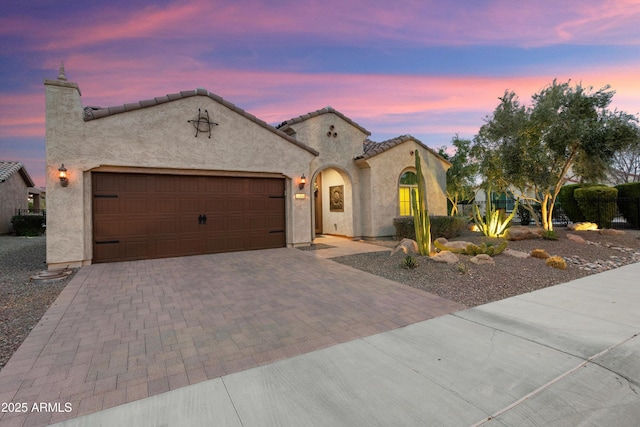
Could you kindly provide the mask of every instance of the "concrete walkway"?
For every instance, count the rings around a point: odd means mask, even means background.
[[[75,406],[72,417],[59,426],[103,426],[124,425],[147,426],[345,426],[368,425],[393,426],[512,426],[639,425],[640,417],[640,263],[467,310],[457,310],[454,304],[447,305],[449,314],[426,320],[418,319],[403,327],[397,321],[394,326],[377,317],[406,305],[414,307],[435,302],[428,294],[387,282],[378,290],[375,278],[301,251],[281,250],[256,252],[257,260],[269,253],[276,271],[283,264],[292,270],[287,284],[272,290],[281,294],[312,281],[308,303],[319,317],[341,299],[350,301],[345,308],[335,309],[318,323],[334,317],[343,320],[319,329],[348,328],[357,318],[361,309],[371,325],[386,325],[377,334],[371,329],[321,345],[254,366],[245,366],[180,387],[82,416]],[[209,258],[218,260],[205,266],[220,268],[236,286],[245,287],[241,269],[264,268],[240,256],[240,265],[232,261],[241,254],[191,258],[199,259],[191,268]],[[85,276],[70,307],[75,307],[88,283],[102,284],[93,291],[110,296],[114,289],[106,289],[107,283],[98,281],[110,267],[93,266],[80,272],[96,272],[92,280]],[[160,285],[167,304],[178,299],[161,281],[148,288],[138,283],[135,288],[152,295]],[[268,298],[268,292],[249,299],[249,295],[276,279],[267,270],[257,286],[242,297],[255,301]],[[286,312],[295,301],[274,298],[275,312]],[[299,280],[296,265],[306,260],[311,271],[304,280]],[[178,279],[170,275],[177,265],[174,260],[165,274],[167,283]],[[15,373],[21,362],[14,357],[8,365]],[[0,373],[0,391],[6,386],[5,370]],[[339,295],[331,294],[327,281],[340,289]],[[350,287],[365,280],[366,284],[360,292]],[[10,425],[20,417],[4,418],[0,423]],[[315,281],[316,268],[324,274],[322,280]],[[398,300],[396,290],[410,290]],[[208,299],[205,291],[199,291],[200,300]],[[135,270],[150,273],[138,264]],[[64,326],[64,314],[57,323]],[[21,380],[28,382],[28,370]],[[57,414],[44,423],[56,421]],[[103,409],[107,394],[102,394]],[[48,355],[47,344],[41,352]]]

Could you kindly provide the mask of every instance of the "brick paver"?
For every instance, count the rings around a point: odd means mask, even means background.
[[[61,410],[56,412],[0,413],[1,425],[38,426],[97,411],[217,377],[438,316],[465,308],[457,303],[293,249],[268,250],[84,266],[74,277],[0,374],[0,396],[3,402],[26,402],[30,409],[34,402],[59,403]],[[71,412],[66,412],[65,403],[71,403]]]

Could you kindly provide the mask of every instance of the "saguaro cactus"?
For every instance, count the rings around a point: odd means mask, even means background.
[[[412,189],[412,203],[416,240],[421,255],[431,256],[431,243],[430,220],[427,207],[427,196],[424,178],[422,172],[420,157],[418,150],[415,150],[415,164],[417,179],[418,180],[417,187]]]

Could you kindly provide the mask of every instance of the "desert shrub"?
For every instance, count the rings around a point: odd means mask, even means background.
[[[462,216],[431,216],[431,230],[432,238],[435,239],[441,237],[449,239],[457,236],[467,227],[468,221],[466,217]]]
[[[547,259],[550,257],[546,251],[542,249],[535,249],[531,251],[530,256],[536,258],[543,259]]]
[[[585,221],[597,223],[600,228],[610,228],[617,209],[617,205],[616,201],[618,193],[617,188],[602,186],[592,186],[588,187],[579,188],[574,191],[574,196],[585,218]]]
[[[583,222],[586,220],[575,198],[574,194],[575,190],[585,187],[580,184],[572,184],[563,186],[558,194],[557,199],[565,214],[573,223]]]
[[[37,236],[42,234],[44,230],[43,225],[45,222],[45,216],[41,215],[17,215],[13,216],[11,220],[13,228],[17,236]]]
[[[567,266],[566,261],[561,257],[557,256],[553,256],[548,258],[547,258],[545,262],[548,266],[559,269],[564,270],[568,267]]]
[[[395,234],[397,239],[401,239],[406,238],[415,240],[415,231],[413,217],[401,217],[397,218],[394,218],[393,222],[395,229],[396,233]]]
[[[640,212],[640,182],[633,183],[627,183],[614,186],[618,191],[618,207],[623,216],[630,226],[637,228],[639,226]]]
[[[443,237],[448,239],[459,235],[461,231],[465,229],[467,225],[467,218],[462,216],[430,216],[431,228],[431,233],[432,239]],[[398,239],[407,238],[415,240],[415,234],[414,221],[413,217],[401,217],[393,219],[393,221],[396,232],[396,236]]]

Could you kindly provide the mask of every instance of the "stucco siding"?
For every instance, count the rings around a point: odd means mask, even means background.
[[[141,171],[147,169],[157,173],[196,174],[237,173],[273,174],[287,178],[287,243],[291,245],[311,242],[309,205],[303,200],[293,200],[292,184],[303,174],[310,176],[309,164],[314,155],[206,96],[194,96],[146,108],[87,121],[83,120],[83,111],[78,91],[68,87],[49,84],[47,88],[47,111],[48,219],[50,224],[47,251],[49,264],[73,263],[78,265],[91,261],[91,171],[110,169],[116,171]],[[196,129],[188,120],[198,119],[198,109],[208,110],[211,121],[219,124],[211,128],[211,139],[207,132],[200,132],[196,138]],[[69,187],[61,187],[57,175],[57,167],[63,163],[68,170]],[[309,197],[308,187],[301,191],[296,188],[296,193],[304,193]]]
[[[420,150],[424,177],[428,195],[428,208],[431,215],[446,215],[446,171],[445,164],[435,156],[414,142],[406,142],[367,160],[371,171],[371,198],[371,232],[373,237],[390,236],[395,234],[392,218],[399,217],[398,183],[403,172],[407,170],[415,170],[415,158],[411,153]]]
[[[14,173],[5,181],[0,183],[0,234],[7,234],[13,232],[13,227],[10,219],[16,214],[18,209],[28,209],[28,188],[19,173]]]

